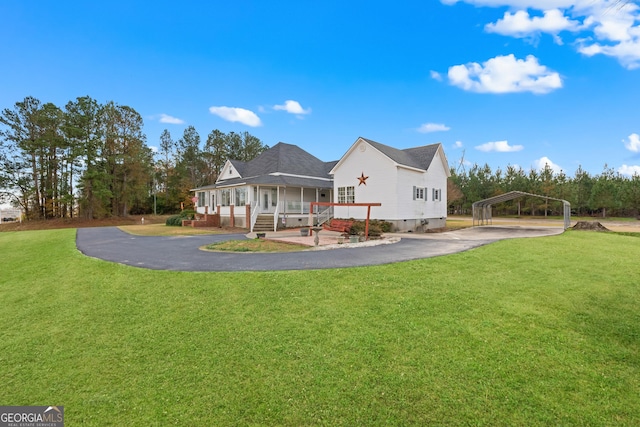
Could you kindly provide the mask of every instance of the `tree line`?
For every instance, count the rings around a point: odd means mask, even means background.
[[[579,166],[573,176],[567,176],[563,171],[555,172],[548,164],[541,170],[530,169],[527,173],[521,167],[509,166],[504,170],[497,168],[494,172],[486,163],[483,167],[475,164],[468,171],[451,169],[448,190],[448,200],[450,213],[470,214],[473,202],[513,191],[520,191],[567,201],[571,203],[572,214],[580,216],[638,216],[640,211],[640,177],[637,173],[630,177],[623,176],[606,165],[601,174],[591,175]],[[525,197],[494,206],[498,214],[513,215],[562,215],[563,207],[561,202],[531,197]]]
[[[22,209],[27,219],[64,218],[78,216],[90,219],[133,214],[174,213],[191,204],[191,189],[215,181],[226,159],[250,160],[269,147],[247,132],[238,134],[233,132],[227,134],[213,129],[203,145],[194,126],[188,126],[178,140],[174,141],[167,129],[160,136],[159,150],[155,154],[147,144],[142,116],[132,107],[120,105],[112,101],[102,104],[87,95],[68,102],[63,108],[29,97],[0,112],[0,202],[8,202]]]

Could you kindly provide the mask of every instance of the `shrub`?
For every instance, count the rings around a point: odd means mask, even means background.
[[[386,221],[374,220],[369,220],[369,237],[377,237],[381,236],[384,232],[390,232],[392,228],[392,224]],[[349,234],[354,235],[364,235],[366,227],[366,221],[362,221],[358,220],[353,223],[350,229]]]
[[[393,227],[392,223],[387,221],[381,220],[373,220],[369,223],[374,223],[379,227],[382,232],[382,233],[386,233],[391,232]]]
[[[194,210],[183,210],[180,215],[185,219],[191,220],[195,219],[195,216],[197,212]]]
[[[170,226],[182,226],[182,220],[187,219],[181,215],[174,215],[167,218],[165,225]]]
[[[195,220],[196,211],[192,210],[184,210],[178,215],[174,215],[167,218],[166,223],[167,226],[182,226],[182,220]]]

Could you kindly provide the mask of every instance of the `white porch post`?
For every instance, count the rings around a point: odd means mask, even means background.
[[[302,186],[300,189],[300,214],[304,214],[304,205],[303,207],[304,199],[304,189]]]
[[[319,190],[317,187],[315,190],[315,202],[319,202]],[[310,215],[312,215],[315,213],[311,211],[312,210],[310,208]],[[320,208],[316,207],[317,210],[320,210],[318,209]]]
[[[280,202],[281,204],[280,197],[280,186],[277,186],[276,199],[277,200],[276,205],[275,213],[274,226],[274,232],[277,231],[278,223],[279,219]],[[286,192],[286,186],[285,188],[284,192],[285,190]]]

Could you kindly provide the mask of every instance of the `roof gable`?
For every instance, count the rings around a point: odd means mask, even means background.
[[[381,153],[399,166],[427,171],[431,164],[437,153],[440,152],[440,157],[444,160],[444,152],[440,143],[405,149],[398,149],[363,137],[359,137],[349,150],[344,155],[331,172],[333,172],[344,159],[351,154],[359,142],[363,141]],[[444,169],[448,171],[448,166],[445,158],[445,162],[443,165]]]
[[[226,180],[236,178],[240,178],[243,176],[243,172],[246,162],[227,160],[221,170],[216,182],[221,182],[219,181]]]

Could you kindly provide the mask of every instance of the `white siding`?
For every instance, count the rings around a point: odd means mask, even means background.
[[[396,183],[395,165],[392,161],[364,141],[360,141],[341,161],[339,168],[335,170],[334,179],[334,202],[337,202],[337,188],[353,186],[355,190],[355,203],[382,203],[382,207],[371,207],[371,218],[386,218],[395,214],[396,207],[394,202]],[[335,207],[334,214],[336,218],[366,218],[367,207]],[[363,174],[367,177],[366,184],[359,185],[359,177]],[[365,147],[364,151],[360,150],[361,145]]]
[[[218,178],[217,182],[233,178],[238,178],[242,177],[240,175],[233,166],[231,162],[227,160]]]
[[[447,214],[447,171],[443,166],[443,160],[439,152],[436,153],[427,173],[427,179],[430,184],[430,188],[428,193],[429,199],[429,209],[427,212],[428,218],[446,218]],[[440,200],[434,202],[432,199],[432,193],[431,188],[439,189],[441,193]]]
[[[427,173],[411,170],[404,168],[398,168],[398,184],[396,190],[398,203],[397,216],[389,220],[404,219],[421,219],[425,217],[428,207],[428,200],[427,196],[430,190],[428,187],[426,177]],[[421,187],[426,188],[425,199],[414,199],[414,187]]]

